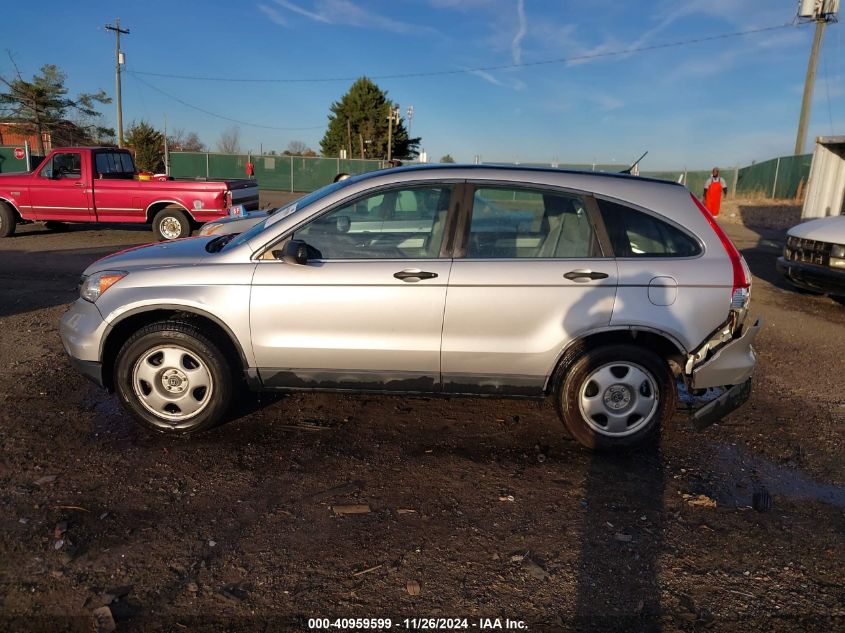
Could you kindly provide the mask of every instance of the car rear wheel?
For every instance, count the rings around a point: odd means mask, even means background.
[[[158,212],[153,219],[153,231],[159,241],[178,239],[190,236],[192,229],[190,220],[186,213],[178,208],[168,207]]]
[[[655,353],[643,347],[619,344],[587,351],[571,365],[562,378],[558,391],[558,411],[564,423],[575,439],[585,446],[601,450],[632,447],[655,439],[662,424],[668,422],[674,411],[677,394],[671,371],[667,363]]]
[[[11,206],[4,202],[0,202],[0,238],[12,236],[15,233],[17,221],[16,215]]]
[[[118,354],[115,370],[115,386],[121,402],[143,426],[158,432],[175,435],[191,435],[213,427],[223,418],[231,403],[233,378],[225,356],[213,341],[192,325],[176,322],[161,322],[144,327],[127,340]]]

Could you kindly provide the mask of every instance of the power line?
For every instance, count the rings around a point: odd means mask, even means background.
[[[565,63],[626,55],[732,38],[801,26],[792,22],[783,24],[697,38],[630,48],[528,62],[484,66],[469,68],[377,75],[370,77],[375,80],[414,78],[464,74]],[[354,81],[357,77],[293,78],[254,78],[197,76],[139,71],[132,71],[137,75],[185,80],[251,83],[321,83]]]
[[[236,119],[219,114],[187,102],[155,86],[138,76],[138,71],[124,70],[131,75],[138,81],[155,91],[187,107],[198,111],[213,117],[246,126],[272,130],[289,131],[300,131],[322,129],[326,127],[325,125],[305,127],[282,127],[263,125]]]

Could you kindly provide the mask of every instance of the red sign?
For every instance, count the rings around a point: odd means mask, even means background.
[[[16,147],[14,151],[14,157],[19,160],[20,160],[24,159],[25,155],[24,149],[19,147]]]

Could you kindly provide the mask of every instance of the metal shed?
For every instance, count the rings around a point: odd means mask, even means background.
[[[845,210],[845,136],[830,136],[826,137],[817,137],[802,212],[802,219],[809,219],[841,215]]]

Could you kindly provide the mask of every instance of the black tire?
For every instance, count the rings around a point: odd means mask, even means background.
[[[116,391],[124,407],[145,427],[153,431],[170,435],[193,435],[211,428],[222,421],[232,402],[234,379],[232,369],[218,344],[196,327],[187,323],[164,321],[144,327],[126,341],[117,356],[114,373]],[[179,388],[169,382],[168,374],[180,374],[185,379],[180,393],[168,391]],[[193,376],[200,369],[210,386],[194,388]],[[180,363],[167,363],[162,350],[175,350]],[[155,413],[154,399],[168,402],[161,413]],[[186,402],[188,409],[196,403],[198,408],[195,413],[186,413],[180,408]],[[155,372],[153,382],[146,382],[141,378],[147,372]],[[162,357],[160,364],[156,364],[156,357],[159,353]]]
[[[153,219],[152,225],[153,231],[158,241],[163,241],[188,237],[191,235],[192,227],[190,219],[184,211],[178,208],[172,207],[167,207],[156,214]]]
[[[669,421],[674,413],[677,397],[677,390],[672,372],[666,361],[649,349],[629,344],[617,344],[586,351],[570,365],[560,378],[556,396],[559,415],[567,428],[576,440],[586,447],[598,450],[608,450],[629,448],[656,440],[661,426]],[[595,411],[614,412],[612,419]],[[636,412],[642,407],[648,408],[647,414],[641,415]],[[634,389],[625,384],[626,379],[633,380]],[[638,379],[639,373],[627,373],[641,371],[644,379]],[[593,416],[581,405],[593,410]]]
[[[12,236],[15,232],[17,224],[17,217],[15,211],[9,204],[0,201],[0,238]]]
[[[46,229],[55,232],[65,232],[69,230],[69,226],[67,223],[56,221],[46,221],[44,225]]]

